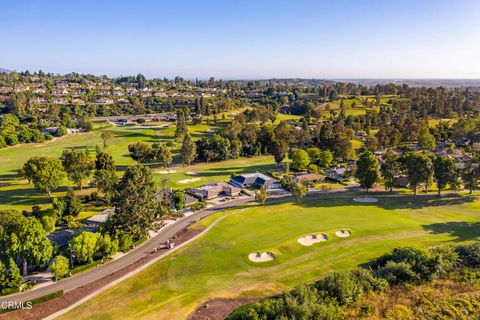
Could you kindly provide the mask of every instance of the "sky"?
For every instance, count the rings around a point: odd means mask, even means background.
[[[149,78],[181,76],[188,79],[213,77],[227,79],[291,78],[295,77],[333,79],[362,78],[480,78],[480,1],[476,0],[279,0],[208,0],[106,1],[0,0],[0,67],[12,70],[40,70],[61,74],[74,72],[113,76],[143,74]]]

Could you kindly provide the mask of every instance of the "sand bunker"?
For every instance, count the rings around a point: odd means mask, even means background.
[[[376,202],[379,200],[376,198],[362,197],[364,198],[353,198],[353,201],[358,202],[367,203],[371,203]]]
[[[166,174],[175,173],[178,171],[174,170],[164,170],[156,172],[160,174]]]
[[[347,230],[338,230],[340,231],[336,231],[335,234],[336,236],[344,238],[345,237],[349,237],[351,234],[351,232]]]
[[[194,176],[199,174],[196,172],[189,172],[191,171],[185,173],[188,175]]]
[[[180,184],[186,184],[191,182],[195,182],[201,180],[201,178],[194,178],[190,179],[185,179],[177,182]]]
[[[265,262],[274,260],[275,258],[274,254],[267,252],[259,253],[261,252],[257,252],[249,254],[248,258],[253,262]]]
[[[297,239],[297,243],[298,242],[304,246],[310,246],[316,243],[329,240],[328,239],[328,237],[324,234],[320,234],[316,235],[308,235],[304,237]]]

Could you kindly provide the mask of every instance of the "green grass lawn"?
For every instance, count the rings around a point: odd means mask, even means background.
[[[356,203],[349,199],[305,199],[297,203],[281,203],[253,207],[242,213],[226,217],[201,238],[175,253],[64,315],[62,319],[185,319],[202,302],[215,297],[248,297],[269,295],[289,289],[299,284],[321,278],[325,273],[336,270],[351,269],[399,246],[430,246],[447,242],[475,239],[479,236],[480,201],[474,197],[437,198],[433,197],[380,198],[379,202],[371,204]],[[330,240],[308,247],[303,247],[295,240],[301,236],[321,232],[327,234]],[[277,258],[272,262],[254,264],[247,259],[248,254],[257,251],[271,251]],[[333,234],[339,229],[349,229],[353,234],[348,238],[338,238]],[[204,227],[223,214],[218,212],[216,216],[195,225]]]
[[[140,141],[149,143],[174,141],[172,151],[174,155],[174,164],[178,165],[179,161],[178,150],[182,144],[174,140],[175,123],[160,123],[153,128],[132,125],[122,126],[114,126],[104,123],[96,123],[91,132],[66,136],[41,144],[25,144],[7,148],[0,150],[0,209],[13,209],[24,210],[31,209],[32,205],[49,206],[49,201],[45,194],[34,189],[33,184],[28,184],[26,180],[20,180],[16,173],[31,156],[49,156],[58,157],[66,149],[73,148],[88,149],[94,155],[96,146],[103,147],[101,136],[102,132],[109,131],[115,136],[105,150],[112,155],[118,168],[118,175],[127,166],[136,163],[129,157],[128,145]],[[203,183],[227,179],[232,173],[250,171],[263,170],[274,165],[273,157],[256,157],[209,164],[200,164],[189,167],[172,168],[178,170],[178,174],[164,175],[157,173],[162,170],[154,164],[149,164],[155,173],[156,182],[164,176],[171,180],[173,187],[180,188],[203,184]],[[211,121],[210,125],[203,124],[189,125],[189,132],[193,139],[197,140],[204,136],[213,134],[223,126],[225,122],[215,124]],[[200,173],[199,180],[192,183],[182,184],[177,183],[178,181],[193,178],[184,173],[192,171]],[[62,186],[53,192],[53,196],[61,196],[66,192],[67,188],[73,186],[69,181],[65,180]],[[86,189],[76,194],[89,194],[92,189]]]
[[[180,166],[167,169],[176,172],[166,173],[164,168],[157,168],[153,169],[155,179],[167,178],[170,180],[172,188],[182,188],[199,186],[208,183],[218,181],[228,181],[231,175],[249,172],[266,172],[276,168],[273,156],[256,156],[258,157],[233,159],[220,162],[201,163],[195,164],[185,167]]]

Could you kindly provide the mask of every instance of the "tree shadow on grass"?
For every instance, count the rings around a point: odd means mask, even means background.
[[[308,208],[321,207],[328,207],[343,206],[343,205],[364,207],[369,206],[375,206],[386,210],[405,209],[409,209],[413,210],[431,207],[435,207],[455,205],[460,205],[474,202],[479,199],[473,196],[451,195],[445,196],[440,198],[434,195],[418,196],[382,197],[378,197],[378,202],[368,203],[362,203],[353,201],[354,195],[350,194],[348,190],[344,192],[337,192],[334,194],[326,194],[323,198],[322,196],[306,198],[296,202],[299,206]],[[364,196],[368,197],[375,197],[375,193],[372,193]],[[338,196],[338,198],[331,198],[333,197]]]
[[[33,188],[29,188],[27,189],[20,189],[4,190],[0,190],[0,200],[1,204],[31,206],[51,203],[51,201],[48,197],[46,193],[43,193]],[[66,192],[69,188],[66,186],[62,186],[54,190],[54,192]]]
[[[480,222],[454,221],[450,222],[429,224],[421,226],[426,230],[433,234],[441,234],[446,233],[451,235],[455,237],[454,241],[462,241],[473,240],[477,239],[480,235]]]

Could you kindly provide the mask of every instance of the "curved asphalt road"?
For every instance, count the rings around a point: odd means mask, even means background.
[[[0,304],[5,301],[28,301],[62,290],[65,292],[69,291],[102,278],[131,264],[140,259],[171,238],[177,233],[196,221],[210,215],[227,208],[235,207],[253,201],[253,198],[249,197],[234,200],[209,208],[199,211],[187,217],[181,218],[175,223],[169,225],[164,228],[154,237],[149,239],[139,246],[133,249],[123,256],[117,259],[81,273],[43,287],[20,293],[0,297]]]

